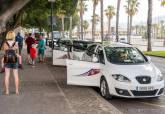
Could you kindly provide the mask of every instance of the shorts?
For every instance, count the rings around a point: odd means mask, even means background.
[[[14,69],[18,69],[18,64],[16,63],[5,63],[5,67],[8,68]]]
[[[40,55],[44,56],[44,51],[46,50],[42,49],[39,49],[38,51],[38,55]]]

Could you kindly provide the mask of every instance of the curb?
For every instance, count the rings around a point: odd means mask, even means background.
[[[145,54],[145,55],[154,57],[165,58],[165,57],[161,56],[152,55],[148,54]]]

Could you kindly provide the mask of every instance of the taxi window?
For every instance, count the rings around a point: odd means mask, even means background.
[[[91,56],[95,53],[96,45],[92,45],[88,47],[86,53],[88,56]]]
[[[100,45],[97,49],[97,53],[98,57],[100,63],[105,64],[104,53],[103,54],[103,49]]]

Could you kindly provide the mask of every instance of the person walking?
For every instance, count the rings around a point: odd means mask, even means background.
[[[4,79],[5,87],[5,94],[8,95],[9,95],[9,86],[10,70],[14,71],[13,72],[13,73],[15,81],[15,92],[18,96],[19,92],[19,83],[18,68],[18,59],[19,55],[18,46],[17,42],[15,42],[15,33],[13,31],[9,31],[6,36],[6,40],[3,45],[3,50],[5,54],[4,53],[4,58],[5,74],[5,81]]]
[[[44,37],[40,35],[38,44],[37,48],[38,46],[38,54],[39,62],[44,62],[45,52],[46,47],[45,46],[45,42],[43,38]]]
[[[16,37],[15,41],[18,42],[19,54],[21,55],[22,50],[23,46],[23,38],[20,33],[21,32],[18,32]]]
[[[28,58],[28,63],[31,64],[32,62],[31,58],[30,57],[30,50],[33,44],[35,44],[35,39],[33,38],[31,33],[30,32],[28,38],[26,38],[25,42],[27,46],[27,50]]]
[[[36,44],[33,44],[31,49],[30,50],[30,56],[32,60],[32,64],[31,62],[33,68],[34,66],[35,68],[36,63],[37,53],[36,48]]]

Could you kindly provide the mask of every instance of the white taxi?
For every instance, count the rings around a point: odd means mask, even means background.
[[[149,57],[147,57],[140,51],[136,48],[130,45],[119,43],[114,43],[109,46],[103,46],[99,44],[94,44],[90,45],[84,53],[81,61],[79,60],[67,60],[67,84],[71,85],[94,86],[99,87],[101,95],[105,98],[111,98],[112,96],[116,96],[130,98],[137,98],[154,97],[158,97],[163,94],[164,88],[164,80],[162,75],[160,71],[151,61]]]

